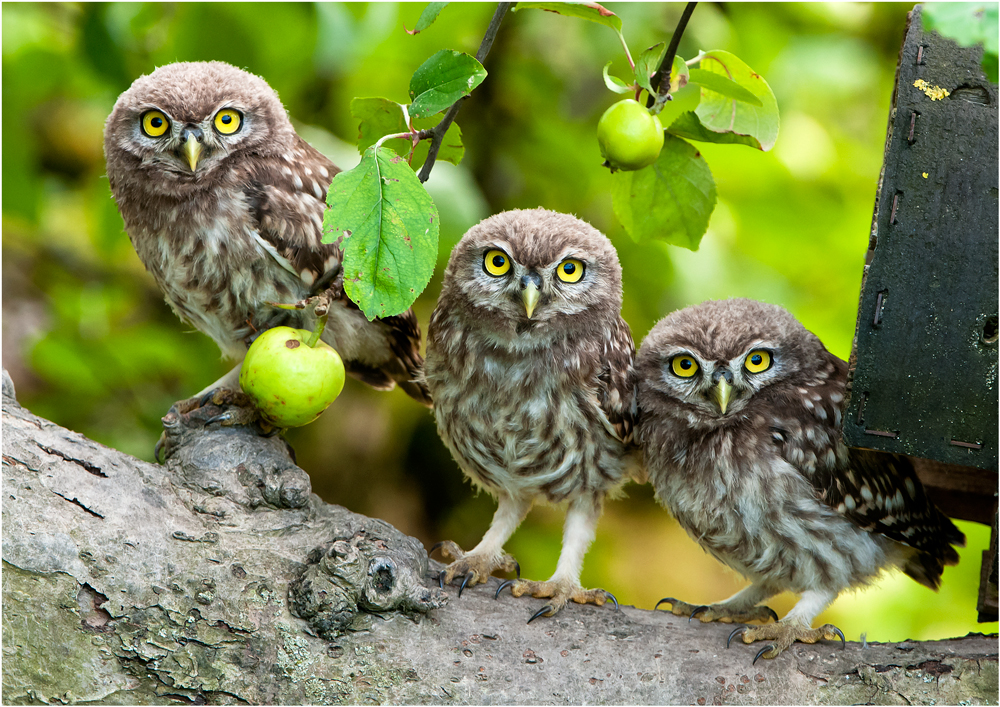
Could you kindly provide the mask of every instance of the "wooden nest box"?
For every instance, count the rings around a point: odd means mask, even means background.
[[[998,124],[997,91],[981,70],[982,47],[964,48],[934,33],[923,32],[919,4],[911,12],[897,70],[884,154],[862,284],[848,386],[849,402],[842,429],[848,446],[909,455],[936,504],[950,516],[993,526],[991,549],[984,554],[978,611],[980,621],[997,621],[998,350]]]

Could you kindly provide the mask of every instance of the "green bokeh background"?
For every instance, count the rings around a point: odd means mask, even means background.
[[[495,7],[486,3],[451,4],[425,33],[408,36],[424,4],[132,4],[6,4],[3,8],[3,358],[25,407],[109,445],[150,461],[162,416],[173,401],[193,394],[228,370],[212,341],[176,320],[130,246],[104,176],[101,127],[117,96],[137,77],[174,60],[225,60],[262,76],[277,90],[304,137],[346,169],[357,163],[357,126],[348,112],[351,97],[378,95],[405,103],[410,75],[428,56],[445,47],[474,54]],[[438,163],[428,185],[441,213],[440,269],[414,307],[424,328],[437,297],[441,267],[461,233],[482,218],[505,209],[540,206],[576,214],[611,236],[624,268],[624,313],[637,341],[668,311],[710,298],[745,296],[785,305],[841,358],[850,353],[862,269],[881,161],[895,66],[909,4],[701,3],[679,47],[684,58],[712,48],[734,52],[769,81],[781,110],[781,132],[773,152],[698,143],[717,180],[719,202],[700,250],[691,252],[655,243],[634,244],[616,222],[595,136],[597,118],[618,97],[605,89],[600,70],[609,59],[615,75],[627,75],[627,64],[615,34],[606,27],[532,10],[508,14],[486,65],[490,75],[463,107],[458,119],[468,151],[460,167]],[[471,548],[491,522],[493,500],[474,494],[436,435],[432,416],[398,391],[379,394],[350,379],[344,393],[317,423],[287,433],[318,494],[355,511],[384,519],[428,544],[447,537]],[[629,485],[626,498],[609,502],[584,569],[583,584],[608,588],[623,603],[649,608],[666,595],[707,603],[735,593],[744,581],[702,552],[654,502],[649,488]],[[980,559],[990,537],[986,526],[960,522],[969,542],[957,567],[948,568],[938,594],[895,572],[865,591],[843,596],[817,620],[837,623],[851,640],[931,639],[998,629],[975,621]],[[530,578],[546,578],[555,567],[561,536],[562,509],[539,507],[507,545]],[[607,3],[619,16],[633,53],[669,37],[684,5]],[[782,615],[796,598],[785,594],[770,604]]]

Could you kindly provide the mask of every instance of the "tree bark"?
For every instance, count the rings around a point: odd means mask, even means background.
[[[433,578],[441,565],[429,561],[420,543],[384,523],[326,503],[311,493],[307,474],[295,465],[281,437],[260,438],[247,428],[203,424],[220,410],[209,406],[183,416],[171,411],[165,419],[167,460],[162,466],[132,458],[37,417],[18,405],[4,372],[3,411],[3,703],[202,704],[480,703],[555,704],[608,703],[649,704],[983,704],[997,701],[997,638],[972,635],[955,640],[893,644],[796,645],[774,661],[751,662],[757,649],[738,642],[726,650],[729,626],[687,621],[663,611],[570,605],[555,617],[525,624],[543,600],[493,597],[499,581],[467,589],[459,599],[455,587],[439,590]]]

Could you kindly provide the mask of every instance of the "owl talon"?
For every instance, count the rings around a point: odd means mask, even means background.
[[[710,607],[707,605],[701,605],[694,608],[690,613],[688,621],[690,624],[691,620],[697,615],[709,611]]]
[[[773,644],[769,644],[761,649],[756,655],[751,665],[755,665],[758,660],[767,653],[771,651],[776,651],[777,647]],[[770,656],[772,658],[777,656],[777,651],[774,656]]]
[[[611,593],[606,591],[607,590],[602,590],[607,596],[614,604],[615,608],[614,610],[617,612],[620,610],[618,602],[615,596]]]
[[[729,649],[732,639],[736,636],[745,632],[747,628],[746,626],[738,627],[731,632],[727,640],[726,648]]]
[[[427,552],[429,558],[433,553],[439,549],[444,545],[446,541],[439,541],[432,546]]]
[[[532,617],[528,619],[527,624],[529,624],[536,619],[543,616],[549,616],[554,615],[555,611],[553,607],[547,604],[537,611]]]
[[[444,572],[443,570],[438,573],[437,578],[439,585],[439,586],[442,590],[444,587]]]
[[[521,569],[519,564],[515,559],[514,563],[516,574],[516,578],[519,579],[521,578]]]
[[[661,604],[666,603],[670,603],[671,605],[676,604],[678,600],[672,597],[665,597],[657,602],[654,608],[655,612]]]
[[[164,450],[166,445],[166,434],[161,432],[161,435],[154,446],[154,461],[159,464],[163,464],[165,461],[165,457],[161,460],[161,454]]]
[[[500,585],[496,591],[495,595],[495,599],[498,599],[500,594],[504,589],[513,585],[517,580],[510,579],[505,581]],[[520,579],[520,577],[517,578]]]
[[[842,643],[842,650],[846,650],[846,640],[844,635],[842,631],[837,627],[832,627],[833,632],[839,637]]]
[[[474,572],[470,572],[465,575],[461,584],[459,588],[458,595],[459,599],[461,597],[464,590],[468,584],[470,580],[474,578],[475,574]]]

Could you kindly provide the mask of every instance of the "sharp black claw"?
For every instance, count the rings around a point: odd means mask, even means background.
[[[218,389],[214,388],[202,395],[198,402],[198,408],[205,407],[214,396]]]
[[[517,580],[506,580],[500,585],[496,591],[495,595],[495,599],[497,599],[502,591],[509,586],[513,585]]]
[[[460,597],[471,579],[474,577],[474,573],[470,572],[464,576],[462,584],[460,586],[458,593],[458,597]]]
[[[757,654],[754,659],[752,664],[755,665],[758,659],[760,659],[766,652],[776,649],[776,645],[770,644],[761,649]]]
[[[163,437],[161,437],[154,446],[154,461],[159,464],[164,463],[161,461],[160,454],[163,450],[165,445]]]
[[[442,590],[444,587],[444,572],[443,570],[438,573],[437,579],[438,579],[439,586]]]
[[[727,646],[726,644],[727,650],[730,646],[731,642],[735,636],[742,633],[746,631],[746,626],[740,626],[733,630],[729,636],[727,640]]]
[[[776,622],[780,619],[779,618],[775,611],[769,607],[763,607],[768,611],[775,622]]]
[[[210,418],[205,421],[205,426],[217,422],[224,422],[232,419],[232,414],[228,412],[225,412]]]
[[[529,624],[536,619],[542,616],[546,615],[554,609],[551,605],[545,605],[540,609],[529,619],[527,623]]]
[[[689,617],[689,624],[693,618],[697,615],[704,612],[709,610],[710,607],[706,605],[702,605],[694,608],[691,613]]]
[[[667,597],[658,601],[654,608],[654,612],[662,603],[669,603],[672,605],[678,601],[672,597]]]
[[[428,551],[428,556],[432,555],[435,551],[441,548],[445,543],[445,541],[441,541],[434,544]]]
[[[515,568],[517,579],[521,579],[521,569],[519,564],[516,560],[515,563]]]
[[[846,641],[843,633],[838,627],[833,627],[834,632],[835,632],[842,642],[842,650],[846,648]]]
[[[614,604],[616,612],[619,611],[619,605],[615,596],[611,593],[606,590],[602,590],[607,596]]]

